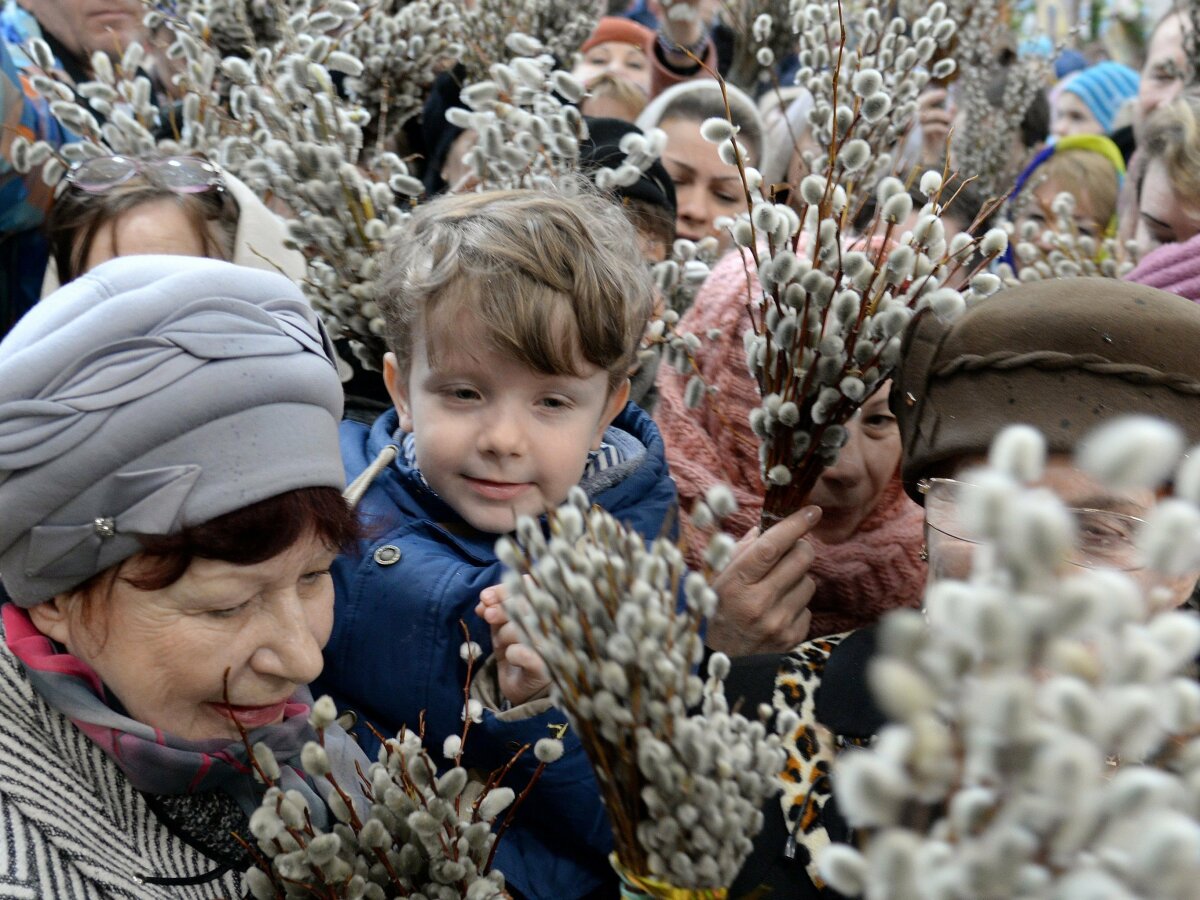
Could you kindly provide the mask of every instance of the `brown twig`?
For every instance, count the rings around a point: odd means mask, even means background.
[[[482,872],[488,872],[491,868],[500,842],[513,820],[517,812],[545,770],[547,763],[541,761],[524,789],[509,809],[502,824],[496,833],[496,837]]]

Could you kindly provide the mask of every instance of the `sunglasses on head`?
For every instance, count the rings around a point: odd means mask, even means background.
[[[138,177],[175,193],[188,194],[224,190],[224,181],[217,166],[195,157],[181,156],[144,160],[116,155],[89,159],[75,164],[67,171],[66,180],[74,188],[90,193],[103,193]]]

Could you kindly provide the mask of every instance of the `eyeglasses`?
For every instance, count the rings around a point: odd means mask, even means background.
[[[1074,519],[1077,537],[1077,546],[1067,561],[1074,565],[1086,568],[1105,568],[1127,571],[1142,569],[1143,565],[1134,540],[1144,521],[1137,517],[1105,510],[1069,507],[1068,512]],[[975,545],[982,542],[961,519],[961,508],[964,497],[975,485],[950,479],[934,478],[922,480],[918,486],[925,499],[926,551],[933,568],[944,568],[965,549],[962,545]],[[935,572],[932,574],[959,575],[963,573]]]
[[[88,159],[73,165],[66,175],[67,182],[75,188],[90,193],[103,193],[140,176],[147,181],[174,193],[189,194],[224,190],[224,182],[218,167],[196,157],[181,156],[143,160],[115,155]]]

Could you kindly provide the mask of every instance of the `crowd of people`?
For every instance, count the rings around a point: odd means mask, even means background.
[[[827,775],[841,746],[869,742],[886,721],[867,688],[877,624],[890,610],[920,607],[929,577],[960,577],[969,566],[969,544],[925,517],[928,496],[953,504],[955,486],[1008,424],[1033,424],[1051,452],[1043,482],[1081,522],[1101,517],[1110,539],[1084,546],[1072,564],[1129,571],[1173,607],[1189,603],[1197,573],[1168,580],[1141,569],[1132,553],[1134,528],[1156,499],[1145,491],[1114,492],[1076,468],[1071,453],[1092,428],[1128,413],[1158,415],[1200,444],[1200,262],[1200,90],[1192,92],[1190,16],[1171,10],[1149,30],[1142,67],[1068,57],[1021,116],[1000,203],[965,184],[944,219],[949,233],[1007,222],[1049,259],[1066,233],[1121,253],[1121,277],[1032,279],[1033,257],[1010,252],[1011,283],[949,324],[925,309],[906,330],[896,371],[856,407],[839,452],[798,510],[762,530],[764,479],[752,413],[763,398],[746,362],[744,335],[754,328],[759,273],[731,236],[731,222],[747,213],[746,166],[802,212],[799,184],[821,159],[793,58],[774,63],[757,96],[717,77],[730,67],[731,25],[710,0],[613,4],[566,66],[584,89],[580,172],[625,172],[630,135],[662,140],[661,157],[603,191],[566,177],[558,188],[489,190],[464,158],[480,137],[453,122],[465,102],[461,68],[438,73],[420,116],[395,140],[417,165],[425,193],[380,251],[377,305],[386,352],[373,372],[347,353],[302,292],[307,262],[287,223],[303,216],[205,158],[90,154],[64,167],[59,185],[10,159],[17,137],[65,146],[77,139],[44,92],[45,42],[59,85],[81,85],[135,42],[153,88],[169,98],[172,61],[148,34],[139,0],[5,0],[0,17],[0,271],[5,335],[0,346],[0,579],[5,647],[0,652],[0,806],[7,822],[0,896],[204,898],[247,895],[248,833],[263,792],[251,773],[251,744],[268,746],[316,819],[330,822],[328,784],[302,770],[312,697],[327,694],[350,716],[324,730],[330,767],[352,783],[385,738],[407,727],[437,750],[463,727],[464,631],[483,651],[466,700],[479,708],[466,760],[481,771],[504,767],[515,748],[558,733],[565,744],[507,826],[494,861],[516,898],[616,897],[611,831],[585,747],[550,700],[546,666],[506,613],[497,538],[564,502],[574,486],[647,539],[678,538],[691,566],[705,571],[703,530],[687,512],[717,484],[729,485],[738,507],[721,525],[739,540],[712,584],[719,601],[704,630],[706,651],[731,658],[729,696],[799,714],[780,788],[732,895],[831,897],[814,861],[823,846],[852,838]],[[646,334],[665,304],[649,273],[683,243],[711,251],[711,270],[677,320],[678,332],[699,335],[688,372],[668,364]],[[955,171],[962,98],[940,81],[917,100],[915,125],[894,152],[914,170]],[[745,155],[732,162],[704,132],[711,119],[729,120]],[[527,755],[505,771],[523,785],[540,761]],[[697,406],[693,378],[710,387]]]

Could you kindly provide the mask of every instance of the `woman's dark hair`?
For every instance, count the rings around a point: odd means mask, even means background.
[[[211,559],[238,565],[253,565],[267,560],[285,551],[302,539],[312,534],[332,549],[347,552],[361,535],[361,527],[355,513],[337,489],[329,486],[297,489],[263,500],[168,536],[140,536],[145,551],[136,557],[137,565],[133,573],[125,573],[126,563],[118,564],[91,577],[72,592],[81,602],[79,613],[84,626],[94,630],[99,610],[111,596],[114,584],[120,578],[139,590],[150,591],[163,589],[178,581],[195,559]],[[106,628],[100,642],[107,639]]]
[[[106,224],[115,224],[131,210],[146,203],[167,200],[175,202],[192,224],[202,243],[205,257],[226,260],[232,259],[238,212],[236,204],[228,192],[215,190],[189,194],[177,193],[141,178],[134,178],[103,192],[93,193],[69,187],[55,201],[47,218],[46,230],[51,256],[56,266],[60,284],[64,285],[84,274],[84,268],[97,233]],[[120,247],[116,246],[114,233],[114,250],[120,255]]]
[[[312,487],[293,490],[253,504],[171,535],[139,538],[145,549],[139,560],[139,574],[126,580],[139,590],[159,590],[180,580],[194,559],[211,559],[238,565],[254,565],[274,557],[309,535],[314,536],[333,549],[347,551],[361,533],[356,516],[339,491],[331,487]]]

